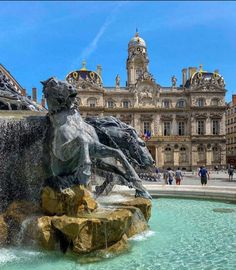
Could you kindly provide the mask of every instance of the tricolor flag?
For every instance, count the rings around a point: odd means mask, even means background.
[[[150,138],[151,140],[151,133],[148,129],[144,134],[145,141],[149,140]]]

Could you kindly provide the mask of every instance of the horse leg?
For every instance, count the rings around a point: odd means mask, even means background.
[[[75,175],[79,182],[79,184],[82,184],[87,185],[89,181],[89,177],[91,176],[91,165],[92,163],[90,158],[89,149],[89,145],[87,142],[81,141],[79,155],[79,160]]]
[[[126,157],[121,150],[112,148],[99,143],[96,143],[93,147],[94,153],[94,157],[101,158],[112,157],[118,160],[122,165],[126,172],[126,174],[128,173],[129,178],[134,178],[138,181],[141,181],[133,168],[129,163],[126,158]]]

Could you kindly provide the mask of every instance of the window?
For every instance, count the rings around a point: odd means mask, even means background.
[[[205,131],[204,124],[204,120],[198,120],[197,123],[197,134],[199,135],[203,135]]]
[[[170,136],[171,132],[171,123],[169,121],[167,122],[168,121],[164,122],[164,136]]]
[[[185,101],[183,100],[181,100],[177,102],[177,106],[178,108],[182,108],[185,107]]]
[[[181,136],[185,135],[185,122],[181,121],[179,122],[178,123],[178,135]]]
[[[97,106],[96,105],[97,102],[95,98],[90,98],[88,101],[88,103],[89,107],[93,108]]]
[[[168,100],[164,100],[163,103],[163,107],[166,108],[170,108],[170,101]]]
[[[203,146],[199,146],[198,149],[198,162],[202,163],[203,165],[205,162],[206,156],[205,152],[205,148]]]
[[[205,100],[203,98],[199,98],[201,99],[198,99],[197,104],[198,107],[203,107],[205,104]]]
[[[114,106],[114,102],[112,100],[108,100],[107,104],[108,106],[108,108],[113,108]]]
[[[123,108],[129,108],[129,102],[130,101],[127,100],[123,101]]]
[[[150,132],[151,131],[150,122],[146,121],[144,121],[143,124],[143,132],[144,134],[149,131]]]
[[[212,134],[215,135],[219,134],[219,120],[213,120],[212,123]]]

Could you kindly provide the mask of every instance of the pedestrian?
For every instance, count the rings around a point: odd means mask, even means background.
[[[171,168],[168,168],[168,184],[171,185],[172,185],[172,183],[174,179],[174,175],[175,175]]]
[[[176,185],[180,185],[182,178],[183,180],[183,175],[181,170],[179,169],[181,168],[178,168],[175,173]]]
[[[232,165],[231,165],[228,170],[229,180],[229,181],[233,181],[233,179],[234,169]]]
[[[163,174],[164,183],[167,185],[168,183],[168,171],[164,169]]]
[[[200,177],[202,186],[207,184],[207,180],[209,180],[209,173],[205,167],[203,166],[201,166],[198,174]]]

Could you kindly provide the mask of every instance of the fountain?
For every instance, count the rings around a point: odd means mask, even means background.
[[[1,144],[0,151],[1,157],[0,170],[1,174],[0,185],[1,192],[0,237],[0,246],[11,245],[28,245],[50,250],[56,250],[60,248],[64,253],[70,251],[77,254],[86,254],[90,253],[103,254],[108,252],[115,253],[126,250],[128,244],[127,239],[147,229],[151,211],[151,197],[143,185],[136,171],[140,168],[152,168],[153,161],[145,146],[143,141],[139,139],[134,129],[112,117],[96,118],[89,118],[84,121],[74,103],[77,92],[73,86],[64,81],[60,81],[55,78],[51,78],[42,83],[44,93],[48,106],[48,115],[38,113],[1,113],[0,124],[2,132],[0,136]],[[110,194],[115,185],[124,185],[135,189],[135,197],[126,194],[120,195],[119,200],[115,199],[117,195],[111,195],[110,200],[102,196]],[[90,181],[92,173],[97,185],[94,191]]]

